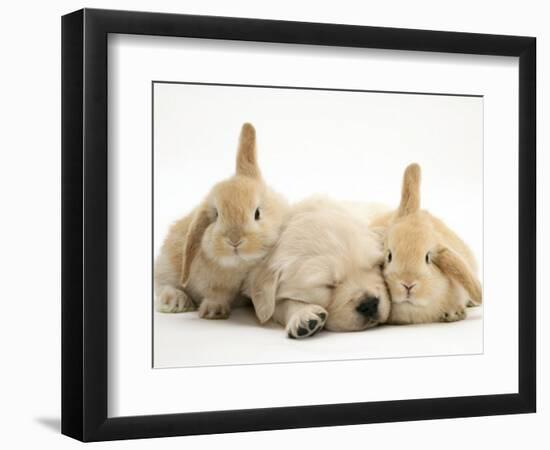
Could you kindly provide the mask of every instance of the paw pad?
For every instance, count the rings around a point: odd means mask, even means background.
[[[465,319],[466,317],[466,311],[462,309],[454,311],[446,312],[441,316],[441,321],[444,322],[453,322]]]
[[[295,313],[287,325],[288,337],[295,339],[301,339],[313,336],[324,327],[327,317],[327,313],[322,307],[315,305],[311,305],[311,308],[305,308]]]

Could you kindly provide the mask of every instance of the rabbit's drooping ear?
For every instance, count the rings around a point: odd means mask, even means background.
[[[208,214],[206,207],[201,207],[195,214],[187,232],[185,243],[182,256],[182,265],[180,283],[185,289],[189,277],[192,263],[200,248],[203,235],[207,227],[212,221]]]
[[[252,286],[251,299],[254,306],[257,317],[262,324],[268,321],[274,314],[276,302],[276,296],[280,275],[278,271],[265,265],[254,275],[254,280]]]
[[[457,253],[450,249],[445,247],[440,247],[435,253],[432,258],[433,263],[437,265],[441,271],[449,277],[457,282],[464,287],[468,294],[471,302],[475,305],[480,305],[482,302],[482,291],[480,283],[474,273],[469,268],[465,262]]]
[[[419,164],[413,163],[406,168],[403,179],[401,198],[397,216],[400,217],[416,212],[420,209],[420,192],[421,170]]]
[[[249,123],[245,123],[242,127],[241,131],[237,156],[236,169],[236,174],[258,179],[261,178],[261,173],[257,162],[256,147],[256,133],[254,127]]]

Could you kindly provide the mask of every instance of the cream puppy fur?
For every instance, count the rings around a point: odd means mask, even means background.
[[[260,322],[264,323],[271,318],[285,327],[289,338],[303,338],[311,336],[323,328],[333,331],[353,331],[366,329],[386,321],[390,312],[390,300],[381,272],[380,265],[383,259],[380,237],[369,229],[369,222],[374,213],[381,213],[380,207],[337,203],[326,198],[312,198],[295,205],[276,245],[266,259],[252,271],[245,284],[245,293],[251,298]]]

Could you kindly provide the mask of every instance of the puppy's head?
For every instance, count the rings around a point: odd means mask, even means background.
[[[358,331],[373,327],[387,321],[390,311],[390,300],[380,267],[375,267],[347,273],[345,277],[329,286],[332,291],[332,298],[328,309],[329,315],[325,326],[328,330],[337,331]]]

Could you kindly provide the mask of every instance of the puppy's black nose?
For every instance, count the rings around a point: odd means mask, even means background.
[[[370,296],[361,300],[360,304],[356,308],[357,311],[363,315],[369,318],[376,318],[378,314],[378,310],[379,298]]]

